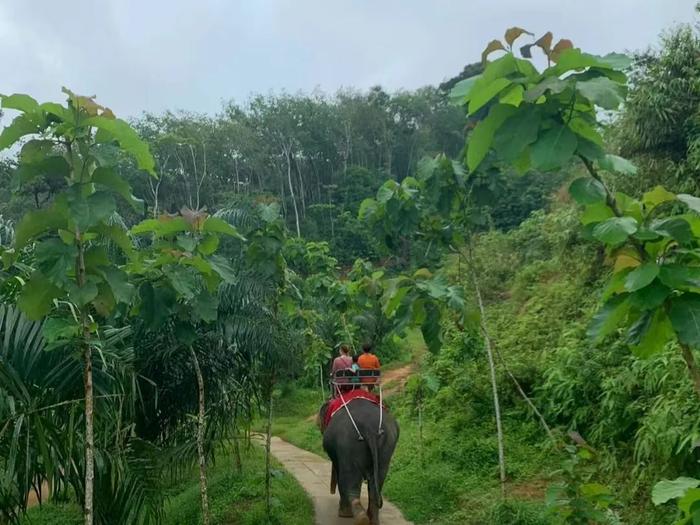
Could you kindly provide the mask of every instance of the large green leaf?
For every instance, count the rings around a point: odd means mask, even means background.
[[[67,194],[67,201],[71,219],[78,227],[82,232],[103,222],[113,214],[116,210],[116,204],[114,199],[110,193],[105,191],[98,191],[86,197],[80,195],[80,186],[76,186]]]
[[[660,270],[658,265],[652,262],[648,262],[639,266],[629,273],[625,281],[625,289],[630,292],[634,292],[651,284],[658,275]]]
[[[110,138],[116,140],[120,145],[122,149],[134,157],[139,168],[155,177],[155,162],[151,154],[147,143],[141,139],[134,129],[126,122],[120,119],[101,116],[95,116],[84,120],[83,124],[97,128],[109,134]]]
[[[526,102],[535,102],[548,91],[554,94],[560,93],[570,85],[568,81],[554,77],[548,77],[526,91],[523,97]]]
[[[686,266],[679,264],[665,264],[660,267],[659,278],[665,285],[673,289],[690,290],[700,289],[700,267],[694,266]]]
[[[504,122],[495,133],[493,147],[504,160],[512,161],[519,157],[526,147],[537,140],[541,117],[539,112],[535,108],[527,109],[523,108]]]
[[[138,212],[143,211],[144,201],[135,197],[127,180],[116,174],[112,169],[102,167],[94,170],[92,177],[92,181],[97,184],[101,185],[112,190],[121,196]]]
[[[480,77],[479,75],[460,80],[452,89],[449,95],[450,101],[455,104],[463,104],[468,102],[472,88],[476,82]]]
[[[486,156],[494,139],[494,135],[506,119],[515,113],[517,109],[510,105],[502,104],[498,104],[491,107],[488,115],[484,120],[480,121],[468,136],[467,145],[467,165],[470,171],[474,171]]]
[[[475,84],[470,94],[469,106],[468,107],[469,114],[473,114],[477,111],[512,83],[508,78],[498,78],[488,83],[480,81]]]
[[[225,282],[230,283],[237,283],[237,278],[236,273],[225,258],[219,255],[212,255],[207,259],[210,264],[212,268]]]
[[[197,274],[193,268],[179,265],[169,265],[164,269],[164,273],[168,279],[172,287],[180,297],[184,298],[187,301],[192,299],[197,293],[199,289],[197,278]]]
[[[606,200],[606,192],[604,186],[598,181],[590,177],[582,177],[573,181],[569,188],[569,192],[576,202],[583,204],[593,204],[607,201]]]
[[[653,208],[663,203],[675,200],[677,196],[664,188],[663,186],[658,185],[651,190],[644,193],[642,200],[645,206],[649,209]]]
[[[628,160],[618,156],[610,154],[608,154],[598,161],[599,167],[604,170],[612,172],[615,172],[627,175],[635,175],[637,172],[637,167]]]
[[[658,309],[654,311],[645,312],[635,325],[630,329],[632,346],[631,347],[633,353],[640,358],[648,358],[664,350],[666,344],[675,339],[675,335],[670,321],[667,315],[663,309]]]
[[[651,231],[666,237],[670,237],[682,244],[686,244],[692,242],[695,238],[693,234],[689,223],[681,217],[671,217],[663,219],[656,220],[651,223],[649,227]]]
[[[156,219],[147,219],[132,227],[131,232],[136,235],[141,234],[151,233],[161,237],[170,236],[190,229],[188,223],[181,217],[173,217],[164,215]]]
[[[602,222],[610,218],[614,217],[614,213],[605,202],[600,202],[592,204],[586,206],[581,216],[581,220],[582,224],[587,225]]]
[[[692,347],[700,347],[700,294],[686,293],[678,297],[675,297],[670,300],[669,317],[679,339],[683,343]]]
[[[662,480],[655,484],[652,490],[652,502],[656,505],[660,505],[674,499],[680,498],[690,489],[700,486],[700,481],[694,478],[684,477],[680,477],[673,480]]]
[[[687,194],[678,194],[677,196],[678,200],[684,203],[692,210],[700,214],[700,198]]]
[[[593,236],[600,241],[612,245],[616,245],[622,243],[631,235],[637,231],[638,225],[637,221],[631,217],[614,217],[597,224],[593,230]]]
[[[140,318],[149,328],[154,329],[161,328],[170,315],[172,309],[177,303],[175,293],[170,287],[164,286],[158,286],[154,287],[152,283],[146,281],[139,289],[139,294],[141,298],[141,302],[138,313]]]
[[[15,231],[15,245],[18,250],[27,245],[34,237],[48,230],[57,230],[66,226],[65,212],[56,203],[52,207],[28,212],[24,214]]]
[[[439,308],[432,302],[429,301],[424,304],[425,312],[425,317],[421,325],[421,331],[425,342],[430,352],[436,354],[439,352],[442,345],[441,334],[440,319],[441,317]]]
[[[610,110],[617,109],[624,100],[624,90],[622,86],[605,76],[600,76],[584,81],[576,82],[576,88],[579,93],[587,98],[598,106]]]
[[[62,286],[70,277],[74,273],[78,252],[74,245],[68,245],[57,238],[52,238],[43,241],[36,246],[36,266],[48,280],[57,286]]]
[[[672,290],[657,280],[655,280],[650,284],[635,291],[630,297],[630,303],[632,307],[641,310],[652,310],[657,308],[663,304],[665,300],[669,297]]]
[[[568,125],[578,136],[598,146],[603,146],[603,140],[600,134],[596,129],[596,123],[594,118],[586,119],[580,116],[576,116],[569,120]]]
[[[87,280],[81,287],[74,283],[69,283],[67,287],[69,301],[81,307],[88,304],[96,298],[98,294],[98,288],[97,283],[91,280]]]
[[[575,134],[566,126],[558,124],[552,128],[542,133],[538,140],[531,146],[531,156],[533,167],[544,171],[556,169],[563,167],[572,157],[576,150],[578,140]]]
[[[50,282],[48,279],[39,272],[34,272],[27,283],[21,290],[17,303],[20,309],[32,320],[39,320],[51,311],[53,304],[53,299],[61,296],[61,290]]]
[[[29,95],[16,93],[8,96],[4,95],[0,95],[0,102],[3,109],[13,109],[24,112],[24,113],[37,111],[39,108],[39,103]]]
[[[217,217],[210,216],[205,221],[202,228],[203,232],[219,233],[234,237],[240,240],[246,240],[238,231],[238,230],[227,222]]]
[[[16,143],[18,140],[27,135],[38,133],[44,128],[38,124],[35,118],[33,118],[31,114],[23,114],[16,117],[11,124],[4,128],[0,136],[0,150],[6,149]]]
[[[130,303],[134,295],[135,290],[133,285],[129,281],[129,276],[122,270],[114,266],[107,266],[101,268],[103,275],[111,290],[114,297],[118,302],[127,304]]]
[[[587,335],[597,343],[616,329],[626,317],[630,309],[629,298],[628,294],[621,294],[610,299],[593,317],[587,331]]]

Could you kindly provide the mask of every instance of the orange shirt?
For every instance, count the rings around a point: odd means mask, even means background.
[[[358,365],[363,369],[380,369],[380,362],[376,355],[369,353],[364,353],[358,357]]]

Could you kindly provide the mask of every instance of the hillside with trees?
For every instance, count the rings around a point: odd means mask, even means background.
[[[256,96],[245,102],[226,102],[215,116],[176,111],[119,120],[102,100],[64,90],[65,104],[46,103],[22,94],[0,95],[1,110],[13,118],[0,135],[0,148],[9,149],[0,171],[0,523],[113,524],[188,523],[311,524],[312,505],[300,486],[269,454],[272,434],[321,455],[321,436],[312,418],[328,394],[328,371],[340,342],[358,352],[363,342],[372,342],[385,370],[400,370],[396,384],[387,385],[389,407],[402,428],[384,494],[415,524],[690,524],[700,520],[700,371],[697,362],[700,345],[700,35],[694,25],[669,28],[655,48],[632,55],[590,55],[569,40],[514,27],[487,45],[482,59],[436,87],[390,93],[381,88]]]

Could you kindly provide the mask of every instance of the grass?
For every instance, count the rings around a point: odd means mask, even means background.
[[[210,505],[212,525],[311,525],[313,521],[313,507],[308,497],[296,480],[275,462],[272,471],[272,518],[267,520],[264,499],[264,452],[260,447],[254,446],[243,455],[243,467],[240,473],[235,470],[231,456],[220,454],[215,464],[210,467],[208,476]],[[195,525],[201,523],[198,472],[193,468],[192,474],[187,480],[170,489],[165,508],[164,525]],[[22,520],[21,525],[78,525],[82,522],[80,509],[75,505],[61,505],[47,504],[40,507],[32,508]]]

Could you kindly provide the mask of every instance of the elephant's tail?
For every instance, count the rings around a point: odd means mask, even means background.
[[[378,502],[378,508],[382,508],[383,502],[381,491],[379,484],[379,463],[378,440],[382,436],[372,436],[367,442],[370,449],[372,460],[373,475],[372,478],[373,482],[368,483],[368,490],[373,491],[373,499]]]

